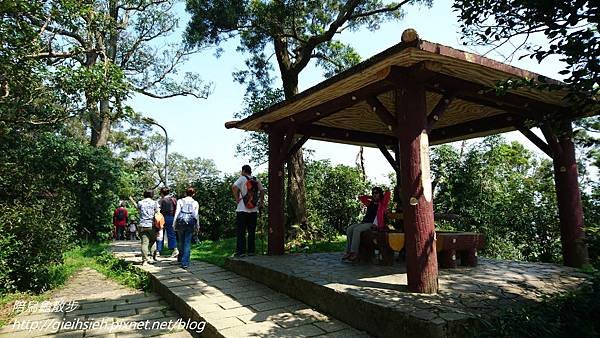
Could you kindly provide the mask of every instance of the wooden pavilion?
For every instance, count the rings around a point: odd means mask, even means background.
[[[406,241],[408,287],[410,291],[432,293],[438,290],[437,278],[436,237],[434,227],[431,180],[429,162],[429,146],[471,138],[518,130],[553,159],[564,263],[569,266],[580,267],[587,261],[582,208],[571,125],[573,119],[592,114],[576,110],[564,100],[565,92],[537,91],[525,88],[499,93],[495,89],[498,82],[516,78],[538,79],[539,75],[476,55],[419,39],[415,30],[403,31],[401,43],[287,100],[239,121],[226,122],[225,127],[267,132],[269,145],[269,235],[268,254],[281,255],[284,251],[283,165],[309,138],[379,148],[394,170],[401,185]],[[529,130],[533,127],[541,127],[545,141]]]

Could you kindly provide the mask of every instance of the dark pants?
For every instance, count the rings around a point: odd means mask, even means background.
[[[255,235],[257,220],[257,213],[255,212],[250,213],[246,212],[237,212],[236,218],[237,228],[237,233],[236,255],[240,255],[246,253],[251,254],[255,254]],[[246,230],[248,232],[247,253],[246,251]]]
[[[117,234],[116,239],[119,240],[123,240],[125,239],[124,230],[125,232],[125,227],[123,226],[117,226],[116,229]]]

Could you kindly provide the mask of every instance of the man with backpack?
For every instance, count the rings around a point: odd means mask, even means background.
[[[149,259],[149,255],[152,245],[155,243],[157,235],[157,229],[155,226],[155,214],[160,211],[158,203],[152,199],[153,195],[153,190],[146,190],[143,195],[144,199],[138,202],[139,222],[139,235],[141,239],[142,263],[143,266],[152,263]]]
[[[128,212],[125,206],[125,202],[121,200],[119,207],[114,211],[113,216],[114,233],[113,235],[115,240],[124,240],[125,238],[124,232],[128,222]]]
[[[256,177],[251,176],[252,171],[250,165],[243,165],[241,176],[232,184],[232,194],[237,204],[236,211],[236,221],[237,227],[236,234],[237,240],[235,257],[242,257],[245,255],[253,256],[255,253],[255,235],[258,212],[263,205],[265,189]],[[248,233],[247,247],[246,244],[246,230]]]
[[[175,215],[175,228],[177,235],[178,252],[177,261],[180,262],[182,268],[187,269],[190,264],[191,241],[193,233],[199,229],[199,203],[192,198],[195,194],[195,189],[189,186],[186,190],[186,197],[178,200]]]
[[[177,257],[179,253],[177,246],[176,234],[174,227],[174,217],[176,210],[177,205],[177,201],[170,193],[170,189],[167,187],[162,187],[160,191],[161,198],[159,200],[160,209],[165,219],[165,227],[164,231],[166,232],[169,250],[173,250],[171,257]],[[157,239],[157,253],[162,251],[163,246],[163,242],[161,239],[160,243]]]

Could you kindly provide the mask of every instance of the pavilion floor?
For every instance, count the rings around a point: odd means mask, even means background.
[[[454,269],[442,269],[439,273],[439,293],[432,295],[407,293],[407,277],[404,263],[396,263],[392,266],[382,266],[371,264],[349,264],[340,262],[341,253],[319,253],[315,254],[289,254],[281,256],[257,256],[228,260],[228,268],[310,305],[322,312],[330,314],[356,328],[366,331],[375,336],[386,337],[453,337],[470,336],[477,329],[480,317],[494,316],[507,307],[528,305],[542,300],[543,296],[573,290],[588,282],[588,276],[575,269],[553,264],[494,260],[480,258],[478,267],[461,267]]]

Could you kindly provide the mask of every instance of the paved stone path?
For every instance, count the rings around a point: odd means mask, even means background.
[[[85,268],[76,272],[64,287],[54,292],[48,301],[15,306],[24,311],[11,322],[0,330],[0,337],[36,337],[40,336],[55,337],[145,337],[156,336],[172,338],[193,337],[190,333],[174,325],[180,317],[157,293],[147,293],[119,285],[93,269]],[[172,330],[167,329],[169,320],[173,323]],[[161,323],[165,329],[159,330]]]
[[[354,329],[345,323],[323,314],[298,301],[256,282],[214,265],[202,262],[193,261],[189,269],[182,270],[172,258],[161,258],[159,262],[153,265],[140,267],[151,273],[159,290],[179,312],[186,317],[205,320],[207,322],[203,337],[263,337],[267,336],[282,337],[369,337],[366,333]],[[117,257],[139,264],[141,260],[139,256],[139,243],[121,242],[113,242],[111,248]]]
[[[371,264],[347,264],[340,261],[341,253],[319,253],[315,254],[292,254],[281,256],[260,256],[248,257],[232,262],[244,271],[251,271],[252,265],[262,268],[253,273],[272,280],[278,279],[268,275],[270,270],[287,275],[289,281],[298,278],[325,287],[338,293],[351,295],[365,302],[375,303],[387,308],[394,309],[420,319],[441,324],[450,320],[462,319],[483,314],[494,314],[509,306],[541,301],[544,296],[575,289],[588,281],[589,275],[580,272],[576,269],[554,264],[505,261],[480,258],[478,267],[459,267],[455,269],[440,269],[439,274],[439,293],[434,295],[415,294],[407,292],[407,278],[405,264],[397,263],[392,266],[379,266]]]

